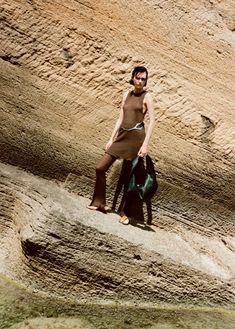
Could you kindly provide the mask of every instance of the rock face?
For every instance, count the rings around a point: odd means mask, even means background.
[[[9,329],[23,329],[27,328],[44,329],[48,329],[52,328],[57,329],[95,329],[93,328],[95,327],[81,319],[80,322],[77,318],[76,320],[70,319],[64,319],[58,318],[60,319],[54,318],[49,319],[47,318],[45,319],[41,317],[42,318],[38,318],[31,320],[27,320],[22,323],[15,325],[14,325]]]
[[[235,246],[235,119],[233,111],[235,98],[234,17],[235,7],[232,1],[132,1],[59,1],[10,1],[1,0],[2,24],[0,62],[1,123],[0,146],[1,172],[0,180],[1,188],[0,212],[1,238],[0,264],[5,273],[35,288],[62,294],[69,293],[86,298],[100,298],[149,301],[234,304]],[[129,88],[128,80],[133,67],[140,64],[148,67],[150,73],[148,87],[155,101],[157,123],[149,152],[155,161],[159,184],[159,189],[153,201],[154,226],[149,232],[136,227],[119,227],[116,216],[90,213],[85,206],[92,193],[95,163],[103,152],[103,146],[109,137],[118,114],[123,91]],[[108,191],[111,199],[119,162],[110,172]]]
[[[1,165],[1,188],[4,197],[1,210],[5,222],[2,222],[4,230],[1,242],[1,259],[5,264],[4,272],[9,275],[37,290],[44,290],[84,300],[98,301],[102,299],[143,302],[169,301],[173,303],[194,303],[202,305],[214,304],[227,305],[234,303],[234,270],[235,266],[234,253],[234,239],[225,234],[202,234],[188,231],[187,227],[175,229],[139,225],[126,227],[118,222],[118,215],[111,214],[94,213],[86,209],[87,199],[72,194],[56,184],[23,172],[13,167]]]

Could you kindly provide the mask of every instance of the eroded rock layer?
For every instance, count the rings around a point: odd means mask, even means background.
[[[234,239],[226,234],[217,235],[209,237],[195,232],[191,233],[182,228],[177,231],[167,231],[160,227],[131,226],[127,228],[118,222],[118,216],[114,214],[105,215],[101,213],[94,216],[92,212],[86,209],[87,199],[75,196],[56,184],[20,171],[12,167],[1,165],[1,192],[3,199],[0,211],[2,218],[1,223],[3,227],[1,244],[2,248],[1,259],[5,265],[4,272],[16,279],[24,282],[32,288],[72,297],[82,300],[97,300],[101,299],[143,302],[170,301],[174,303],[214,304],[227,305],[233,304],[235,292],[234,285],[234,251],[235,243]]]
[[[140,300],[181,301],[234,304],[235,202],[235,121],[234,112],[235,94],[234,17],[235,9],[233,1],[128,1],[47,1],[1,0],[0,102],[0,160],[6,164],[1,166],[1,198],[0,202],[1,228],[1,267],[10,275],[46,290],[55,288],[61,293],[70,290],[85,296],[130,299],[131,295]],[[93,185],[95,163],[103,152],[103,146],[109,137],[118,114],[123,91],[129,88],[128,82],[132,68],[139,64],[147,66],[150,72],[148,88],[154,98],[157,123],[150,149],[158,173],[159,189],[153,201],[153,230],[144,235],[137,228],[123,229],[116,225],[99,226],[93,217],[104,220],[101,214],[95,215],[84,210],[86,201],[75,196],[91,197]],[[109,174],[109,201],[111,199],[119,164]],[[15,165],[47,179],[43,181],[16,169],[9,165]],[[48,197],[52,194],[65,195],[70,201]],[[46,184],[45,190],[37,191],[36,184]],[[59,192],[49,180],[54,180],[60,185]],[[10,257],[11,244],[13,240],[14,254]]]

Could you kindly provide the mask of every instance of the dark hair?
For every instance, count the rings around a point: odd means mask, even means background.
[[[142,73],[146,72],[146,79],[144,87],[145,85],[146,87],[148,78],[148,73],[147,69],[143,66],[138,66],[134,68],[132,72],[131,80],[130,81],[129,80],[130,84],[134,85],[133,79],[138,73]]]

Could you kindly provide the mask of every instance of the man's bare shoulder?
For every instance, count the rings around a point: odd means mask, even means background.
[[[150,93],[148,92],[146,92],[144,98],[144,103],[151,104],[153,103],[153,99]]]
[[[148,100],[152,100],[152,98],[151,94],[147,91],[145,94],[144,99]]]
[[[128,89],[127,91],[124,91],[123,94],[123,103],[127,97],[127,96],[129,93]]]
[[[123,96],[125,98],[126,98],[130,91],[129,90],[125,90],[127,91],[124,91]]]

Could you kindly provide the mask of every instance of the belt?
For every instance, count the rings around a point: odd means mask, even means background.
[[[126,131],[138,130],[142,130],[144,127],[144,122],[140,122],[142,123],[137,123],[134,127],[130,128],[126,128],[122,127],[120,128]]]

